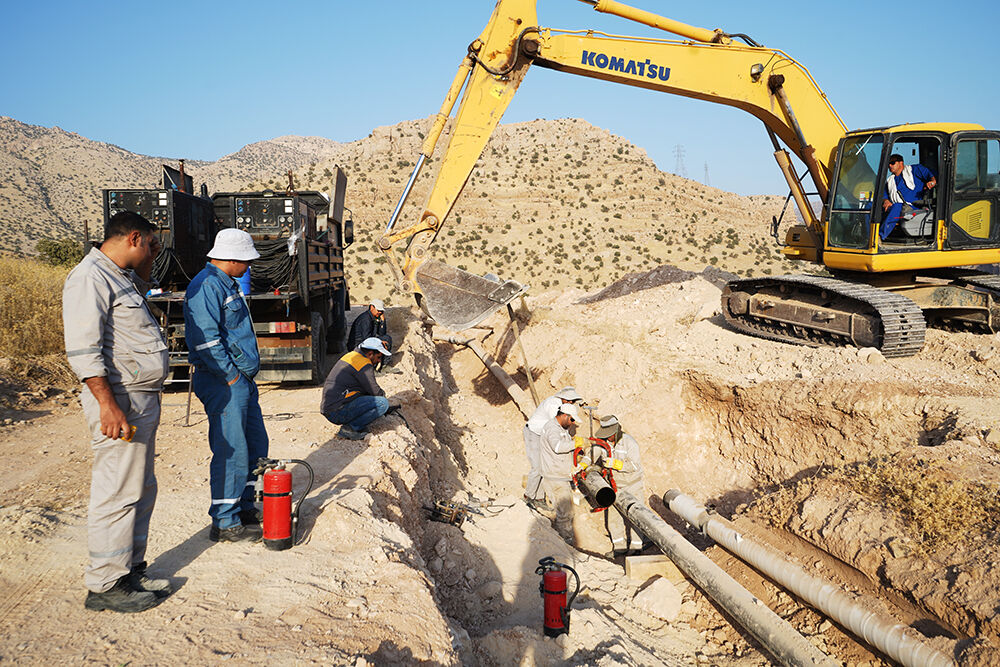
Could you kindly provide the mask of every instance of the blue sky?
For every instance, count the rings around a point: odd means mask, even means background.
[[[0,79],[0,113],[27,123],[62,128],[139,153],[175,158],[214,160],[254,141],[290,134],[324,136],[341,142],[363,138],[375,127],[435,114],[469,42],[479,34],[493,9],[493,0],[265,3],[261,2],[67,2],[5,2],[0,56],[6,65]],[[918,121],[962,121],[1000,129],[1000,89],[996,82],[997,47],[993,38],[1000,16],[1000,3],[993,1],[898,3],[904,8],[895,19],[890,4],[845,0],[835,3],[717,1],[710,3],[672,3],[659,0],[632,0],[629,4],[698,26],[745,33],[766,46],[781,49],[807,66],[850,128]],[[675,146],[683,145],[687,176],[703,182],[707,163],[711,185],[742,194],[786,193],[761,122],[738,110],[535,68],[530,71],[502,122],[578,116],[643,146],[662,170],[675,171]],[[538,0],[539,21],[542,26],[663,37],[668,35],[601,13],[576,0]]]

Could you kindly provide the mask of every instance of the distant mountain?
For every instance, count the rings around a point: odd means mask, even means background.
[[[176,165],[177,159],[137,155],[112,144],[97,142],[59,128],[47,128],[25,124],[8,117],[0,118],[0,251],[32,254],[36,241],[42,238],[82,237],[84,220],[96,234],[102,222],[100,189],[112,187],[157,187],[161,177],[161,163]],[[330,157],[340,151],[340,144],[326,138],[289,136],[247,145],[239,151],[213,162],[186,161],[186,172],[193,174],[196,185],[205,182],[211,191],[238,190],[251,181],[274,177]]]
[[[636,271],[647,271],[664,263],[699,272],[708,265],[745,276],[804,268],[783,261],[768,234],[770,217],[780,212],[783,198],[768,196],[741,197],[660,170],[641,147],[581,119],[561,119],[502,125],[495,131],[432,248],[431,255],[478,273],[491,272],[530,283],[535,291],[566,287],[597,289]],[[334,165],[344,169],[348,177],[347,205],[355,222],[357,242],[348,252],[347,269],[352,299],[356,304],[375,296],[398,303],[409,298],[393,293],[390,270],[375,243],[398,200],[432,121],[429,117],[376,128],[365,138],[343,144],[323,138],[287,136],[252,144],[214,162],[186,161],[186,169],[196,184],[207,183],[210,192],[286,188],[288,169],[293,171],[295,188],[328,190]],[[56,128],[33,126],[0,117],[0,251],[31,254],[39,238],[81,237],[85,219],[96,236],[101,225],[100,189],[110,187],[155,187],[160,179],[160,163],[176,164],[176,160],[139,155]],[[434,155],[428,161],[399,220],[400,228],[418,220],[450,134],[447,128]]]

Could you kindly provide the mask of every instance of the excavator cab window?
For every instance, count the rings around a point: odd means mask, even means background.
[[[961,132],[953,138],[954,151],[953,184],[949,199],[947,245],[951,248],[985,246],[995,247],[1000,240],[1000,225],[997,220],[1000,209],[1000,134],[993,132]]]
[[[896,251],[931,245],[934,241],[939,216],[937,207],[939,187],[924,191],[907,212],[895,225],[887,237],[881,242],[881,246],[890,251]],[[925,168],[936,178],[940,178],[941,171],[940,166],[941,138],[933,135],[924,136],[896,135],[886,155],[881,180],[882,189],[877,214],[881,226],[886,224],[890,212],[881,205],[881,201],[889,198],[886,181],[889,175],[888,163],[891,155],[901,156],[905,165],[911,167],[917,165]]]
[[[878,182],[878,172],[883,150],[883,138],[881,133],[846,137],[841,146],[828,229],[828,243],[831,247],[864,249],[870,247],[871,229],[874,198]]]

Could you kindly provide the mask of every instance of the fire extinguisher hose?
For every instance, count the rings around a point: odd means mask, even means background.
[[[297,459],[285,459],[287,463],[299,464],[305,467],[308,472],[309,478],[308,484],[294,505],[291,515],[292,521],[292,544],[297,544],[297,532],[299,520],[299,512],[302,502],[309,493],[314,483],[314,472],[312,468],[306,461]]]

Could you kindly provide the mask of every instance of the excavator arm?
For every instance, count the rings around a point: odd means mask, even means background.
[[[819,195],[826,198],[838,144],[847,129],[806,69],[781,51],[760,46],[747,37],[694,27],[609,0],[580,0],[599,10],[683,36],[685,41],[642,39],[588,31],[574,32],[537,27],[536,0],[499,0],[485,30],[469,47],[398,204],[378,244],[388,260],[400,289],[413,292],[430,315],[443,325],[456,330],[474,325],[524,291],[525,287],[511,280],[503,284],[427,259],[427,251],[457,199],[486,144],[531,65],[732,106],[745,110],[763,121],[775,147],[775,155],[809,231],[806,252],[814,260],[821,254],[823,231],[808,202],[800,180],[779,140],[804,163]],[[424,163],[431,154],[463,87],[464,93],[451,130],[451,137],[419,220],[397,230],[398,216]],[[401,265],[392,249],[396,242],[409,241]],[[747,44],[734,43],[734,37],[742,37]]]

